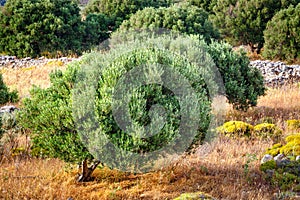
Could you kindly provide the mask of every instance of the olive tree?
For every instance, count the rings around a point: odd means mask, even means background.
[[[129,112],[134,121],[132,134],[128,134],[120,127],[115,118],[112,107],[122,105],[122,101],[111,101],[114,97],[113,92],[118,90],[118,81],[122,79],[123,75],[128,73],[136,66],[154,66],[167,66],[183,75],[196,93],[195,98],[197,99],[196,112],[192,109],[195,119],[186,122],[197,122],[195,133],[191,140],[186,141],[187,137],[182,137],[182,143],[188,146],[201,143],[206,136],[209,127],[211,116],[211,92],[205,79],[206,73],[198,73],[201,67],[189,61],[189,57],[198,58],[197,49],[202,49],[210,55],[221,75],[225,88],[224,94],[237,109],[245,109],[256,104],[258,96],[263,95],[265,90],[262,77],[258,70],[248,66],[249,60],[245,54],[234,52],[231,46],[223,43],[212,42],[209,46],[205,41],[193,36],[182,36],[175,39],[172,35],[147,40],[147,39],[132,41],[123,46],[119,43],[120,47],[104,52],[94,52],[86,55],[79,61],[71,63],[65,72],[56,71],[50,75],[51,87],[44,89],[35,86],[31,91],[31,97],[26,99],[23,107],[18,118],[20,125],[30,130],[33,143],[32,152],[33,156],[59,158],[67,162],[76,163],[83,161],[83,171],[77,180],[82,181],[88,181],[94,169],[102,162],[114,167],[129,165],[127,158],[133,153],[138,156],[146,154],[161,148],[166,145],[175,138],[181,139],[179,129],[184,112],[181,112],[182,107],[174,92],[161,84],[145,84],[133,91],[133,95],[129,99]],[[158,104],[162,105],[166,112],[165,124],[159,133],[150,137],[138,137],[142,129],[138,128],[151,124],[152,120],[156,120],[159,116],[153,118],[151,107]],[[127,155],[115,156],[113,151],[106,153],[110,148],[102,136],[109,139],[114,145],[125,151]],[[154,68],[149,68],[148,80],[171,77]],[[137,76],[132,76],[132,82],[139,80]],[[171,151],[176,150],[180,146],[167,149]],[[162,47],[170,47],[173,51],[168,51]],[[174,85],[175,88],[181,86],[183,82]],[[88,167],[86,162],[92,162],[92,166]],[[121,83],[124,87],[122,91],[129,85]],[[192,102],[189,97],[186,102]],[[104,135],[97,135],[99,131]]]

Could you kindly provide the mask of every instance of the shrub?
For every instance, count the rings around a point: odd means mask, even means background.
[[[287,120],[286,123],[288,129],[291,130],[298,130],[300,127],[300,120],[296,120],[294,119],[292,120]]]
[[[273,147],[268,149],[265,154],[269,154],[275,156],[279,154],[279,153],[283,154],[287,156],[291,156],[295,158],[296,156],[300,155],[300,134],[298,133],[299,134],[294,134],[286,137],[285,140],[286,144],[282,145],[283,144],[277,144],[273,145]]]
[[[268,21],[280,10],[286,8],[290,5],[297,5],[300,1],[298,0],[287,1],[283,0],[279,1],[271,0],[223,0],[217,2],[213,8],[214,14],[212,17],[214,23],[220,30],[223,35],[227,40],[236,44],[241,44],[239,43],[250,45],[252,51],[256,50],[259,54],[264,42],[264,37],[263,32],[266,28]],[[270,35],[274,32],[270,31]],[[275,43],[276,46],[279,43]]]
[[[102,14],[88,14],[84,22],[84,31],[82,44],[85,50],[86,49],[90,49],[94,46],[98,45],[103,41],[109,38],[109,28],[112,22],[111,21],[106,15]]]
[[[223,125],[217,128],[217,131],[220,133],[225,135],[226,136],[234,138],[246,137],[250,137],[252,133],[253,129],[253,126],[247,123],[240,121],[230,121],[223,124]]]
[[[201,192],[197,192],[193,193],[184,193],[179,196],[179,197],[172,199],[175,200],[199,200],[197,199],[206,200],[213,200],[216,199],[211,196],[211,195]]]
[[[194,37],[182,36],[175,39],[171,36],[163,36],[159,38],[135,41],[115,51],[111,50],[105,53],[97,52],[84,55],[81,61],[71,63],[65,72],[56,71],[50,75],[51,87],[44,89],[35,86],[31,91],[31,97],[25,100],[19,118],[21,125],[26,128],[30,129],[33,143],[32,148],[33,155],[44,157],[57,157],[69,162],[78,162],[84,160],[93,160],[92,156],[87,149],[92,150],[95,143],[97,148],[101,142],[96,138],[91,139],[94,143],[87,147],[83,143],[87,138],[78,133],[79,128],[75,125],[89,126],[90,120],[83,123],[75,123],[72,115],[79,117],[90,117],[88,106],[81,105],[95,103],[96,119],[101,128],[112,141],[123,149],[138,153],[142,153],[152,151],[161,147],[178,134],[178,127],[180,122],[178,101],[170,90],[160,85],[146,85],[135,91],[130,103],[130,112],[138,125],[148,125],[151,121],[149,112],[152,105],[161,104],[165,109],[170,111],[166,116],[167,125],[163,128],[161,133],[149,138],[140,138],[125,134],[114,120],[111,105],[111,98],[118,79],[133,66],[138,66],[144,63],[149,64],[158,63],[173,67],[188,79],[197,92],[201,109],[196,114],[201,120],[197,134],[193,143],[198,143],[203,140],[210,121],[210,106],[209,91],[201,75],[195,71],[195,64],[188,62],[185,58],[178,55],[180,51],[186,51],[188,56],[198,56],[194,51],[209,49],[217,57],[218,53],[222,56],[230,56],[228,63],[225,57],[222,65],[221,61],[218,66],[222,67],[221,75],[229,77],[228,73],[234,71],[226,70],[232,66],[237,67],[247,62],[245,57],[226,48],[212,48],[218,45],[208,46],[204,41]],[[79,91],[74,90],[75,81],[88,74],[89,79],[81,84],[92,83],[96,80],[100,81],[96,83],[97,89],[97,96],[92,98],[86,95],[91,91],[89,87]],[[156,48],[155,44],[160,47],[169,45],[178,54]],[[112,159],[118,165],[118,161],[110,154],[106,154],[109,163]],[[95,71],[88,71],[85,67],[94,66]],[[226,49],[227,53],[222,54],[222,49]],[[189,49],[184,49],[186,43]],[[105,150],[105,145],[99,146]],[[241,90],[237,85],[236,90]],[[91,127],[91,133],[95,127]],[[74,98],[74,94],[79,95]],[[188,46],[190,41],[192,45]]]
[[[137,12],[137,11],[147,7],[153,7],[157,8],[163,6],[167,6],[171,5],[172,1],[166,0],[122,0],[124,1],[116,0],[91,0],[87,5],[84,10],[83,13],[87,16],[88,14],[97,13],[103,14],[109,17],[114,23],[112,29],[113,30],[117,29],[122,22],[123,20],[128,19],[133,14]]]
[[[36,57],[46,52],[51,54],[55,54],[59,51],[63,54],[67,54],[71,53],[75,54],[80,53],[81,48],[82,26],[78,5],[73,0],[53,0],[49,1],[39,0],[8,0],[0,13],[0,52],[4,52],[11,55],[15,55],[19,57],[28,57],[26,56]]]
[[[207,50],[209,53],[221,74],[225,88],[226,96],[228,100],[233,106],[235,109],[246,110],[250,107],[257,105],[257,101],[258,97],[265,94],[266,89],[264,85],[264,79],[261,73],[258,69],[249,67],[249,59],[244,52],[234,52],[231,45],[222,42],[220,43],[214,41],[208,46]]]
[[[11,92],[10,92],[8,87],[7,87],[3,81],[3,78],[1,73],[0,75],[0,105],[3,104],[7,103],[8,102],[17,102],[18,100],[18,94],[16,90]]]
[[[208,13],[212,14],[213,12],[213,7],[217,4],[217,0],[187,0],[188,3],[195,6],[202,8],[208,12]]]
[[[77,61],[70,64],[64,74],[62,71],[58,70],[50,74],[51,86],[46,89],[42,89],[36,86],[33,87],[30,92],[31,98],[24,99],[23,106],[18,117],[21,126],[30,130],[31,130],[32,148],[32,155],[42,157],[49,157],[60,158],[63,160],[70,162],[79,162],[83,160],[87,157],[91,157],[86,149],[81,142],[76,130],[72,115],[71,91],[74,85],[79,64]],[[79,62],[84,62],[84,58],[83,60]]]
[[[157,9],[153,8],[147,8],[139,11],[130,17],[130,19],[123,22],[118,30],[118,31],[125,32],[129,30],[133,30],[148,29],[153,30],[160,28],[164,28],[170,30],[177,31],[182,33],[202,35],[206,42],[210,42],[212,38],[214,39],[218,39],[219,35],[218,31],[214,28],[212,24],[208,19],[208,13],[204,10],[195,6],[190,5],[185,3],[186,4],[176,4],[170,7],[166,8],[161,7]]]
[[[282,134],[282,130],[278,128],[275,124],[266,123],[262,123],[255,126],[254,127],[254,134],[256,137],[265,138],[273,138],[277,140],[279,139]]]
[[[263,55],[267,58],[272,59],[280,59],[289,61],[293,61],[296,59],[300,59],[300,18],[299,20],[300,12],[300,3],[296,6],[292,5],[286,9],[280,11],[268,22],[266,30],[264,32],[265,43]]]

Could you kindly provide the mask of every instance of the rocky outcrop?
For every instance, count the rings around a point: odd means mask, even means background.
[[[12,105],[10,105],[6,106],[0,107],[0,114],[3,113],[11,113],[15,111],[16,110],[18,110],[18,108]]]
[[[300,65],[288,65],[281,61],[273,62],[266,60],[267,61],[257,60],[256,61],[252,61],[250,62],[250,66],[259,69],[262,73],[264,77],[265,81],[265,84],[269,86],[278,86],[282,85],[286,83],[291,83],[300,81]]]

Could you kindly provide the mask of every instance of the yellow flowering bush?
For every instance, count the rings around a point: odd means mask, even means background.
[[[286,137],[285,139],[286,143],[285,145],[280,144],[276,144],[272,146],[274,147],[268,149],[266,152],[266,154],[269,154],[275,156],[279,154],[279,153],[283,154],[287,156],[292,156],[296,157],[296,156],[300,155],[300,133],[298,133]]]
[[[253,132],[254,136],[262,138],[274,138],[278,140],[279,138],[282,134],[282,130],[275,125],[276,124],[266,123],[262,123],[255,126],[254,127]]]
[[[300,129],[300,120],[292,119],[294,120],[288,120],[286,121],[287,127],[289,130],[296,130]]]
[[[217,132],[225,135],[226,136],[236,138],[244,136],[249,137],[251,136],[253,130],[253,126],[250,124],[240,121],[230,121],[225,123],[221,126],[217,128]]]

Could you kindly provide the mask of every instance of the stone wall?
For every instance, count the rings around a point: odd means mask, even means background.
[[[249,62],[250,66],[257,68],[261,71],[265,79],[265,83],[269,86],[277,86],[282,85],[289,82],[295,82],[300,81],[300,65],[287,65],[283,62],[279,61],[275,62],[259,60]],[[45,57],[41,57],[37,59],[33,59],[29,57],[28,58],[18,59],[14,56],[0,56],[0,68],[16,68],[36,66],[37,67],[44,65],[50,62],[60,61],[65,64],[74,60],[81,59],[79,58],[69,58],[65,57],[54,59],[46,59]]]
[[[65,64],[72,61],[78,59],[76,58],[71,58],[63,57],[55,59],[48,59],[44,57],[41,57],[37,59],[33,59],[29,57],[20,59],[18,59],[14,56],[0,56],[0,69],[3,68],[13,68],[30,67],[35,66],[37,67],[42,66],[50,62],[54,62],[59,61],[63,64]]]
[[[250,62],[250,66],[257,68],[261,71],[265,79],[265,83],[269,86],[278,86],[282,85],[286,83],[291,83],[300,81],[300,65],[287,65],[283,62],[279,61],[275,62],[267,61],[258,60]]]

